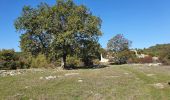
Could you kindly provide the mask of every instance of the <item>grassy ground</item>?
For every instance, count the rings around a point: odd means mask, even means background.
[[[77,70],[61,71],[49,69],[47,70],[32,71],[30,70],[23,74],[12,76],[0,77],[0,99],[5,100],[63,100],[170,100],[170,85],[166,84],[170,81],[170,67],[156,66],[149,67],[149,66],[122,65],[120,66],[112,66],[104,68],[98,69],[83,69]],[[48,80],[44,78],[49,76],[56,76],[56,78]]]

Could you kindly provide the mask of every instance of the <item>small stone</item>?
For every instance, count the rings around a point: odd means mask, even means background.
[[[130,73],[125,73],[123,74],[128,75]]]
[[[42,80],[44,78],[42,77],[38,78]]]
[[[47,80],[54,79],[57,77],[55,76],[49,76],[44,78]]]
[[[65,74],[65,76],[68,76],[79,75],[79,73],[69,73]]]
[[[25,86],[25,89],[29,88],[29,86]]]
[[[161,83],[157,83],[153,85],[157,88],[161,88],[160,89],[164,88],[164,85]]]
[[[83,82],[83,80],[78,80],[78,82]]]
[[[147,76],[154,76],[156,74],[147,74]]]

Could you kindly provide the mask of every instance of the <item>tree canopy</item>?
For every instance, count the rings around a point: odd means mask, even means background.
[[[22,51],[36,56],[37,55],[41,53],[53,60],[57,59],[62,58],[63,62],[63,67],[66,67],[66,57],[69,55],[78,55],[86,61],[88,60],[84,59],[93,56],[95,50],[99,50],[95,48],[101,47],[98,43],[98,38],[103,34],[100,30],[101,23],[101,19],[100,18],[95,16],[83,5],[77,5],[71,0],[58,0],[55,5],[51,6],[45,3],[42,3],[35,8],[28,6],[23,7],[22,13],[21,16],[16,19],[15,24],[16,30],[21,32],[22,34],[20,38],[21,38],[20,45]]]
[[[132,42],[127,39],[122,35],[124,34],[117,34],[117,35],[110,39],[107,44],[107,49],[114,52],[118,52],[129,49],[129,47],[130,47]]]
[[[114,58],[113,59],[109,59],[115,63],[120,64],[128,63],[127,62],[127,61],[132,55],[133,54],[129,51],[129,47],[130,47],[132,42],[124,37],[123,34],[118,34],[112,38],[108,41],[107,46],[108,51],[112,52],[114,54]]]

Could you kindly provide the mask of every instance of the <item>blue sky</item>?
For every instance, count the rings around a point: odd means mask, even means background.
[[[83,4],[85,5],[91,10],[94,15],[99,16],[102,20],[102,26],[101,31],[102,29],[103,35],[99,41],[102,46],[102,47],[106,47],[106,45],[109,39],[115,35],[119,33],[124,34],[126,38],[127,38],[133,42],[132,44],[132,48],[146,48],[153,45],[157,44],[170,43],[170,0],[74,0],[79,6],[79,4]],[[12,48],[18,51],[20,50],[19,45],[19,40],[20,33],[17,33],[15,29],[13,24],[16,18],[21,14],[22,8],[25,5],[30,5],[34,7],[40,3],[41,2],[45,2],[51,5],[53,5],[54,4],[56,0],[1,0],[0,3],[0,49],[4,48],[8,49]]]

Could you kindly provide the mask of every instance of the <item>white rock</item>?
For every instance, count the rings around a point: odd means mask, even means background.
[[[45,79],[50,80],[51,79],[55,79],[57,77],[55,76],[47,76],[49,77],[45,77]]]
[[[154,87],[162,89],[163,87],[164,89],[164,85],[161,83],[157,83],[153,85],[155,86]]]
[[[83,80],[78,80],[78,82],[83,82]]]
[[[154,76],[156,74],[147,74],[147,76]]]
[[[68,76],[79,75],[79,73],[69,73],[65,74],[65,76]]]
[[[38,78],[42,80],[44,78],[42,77]]]
[[[123,74],[128,75],[130,73],[125,73]]]

